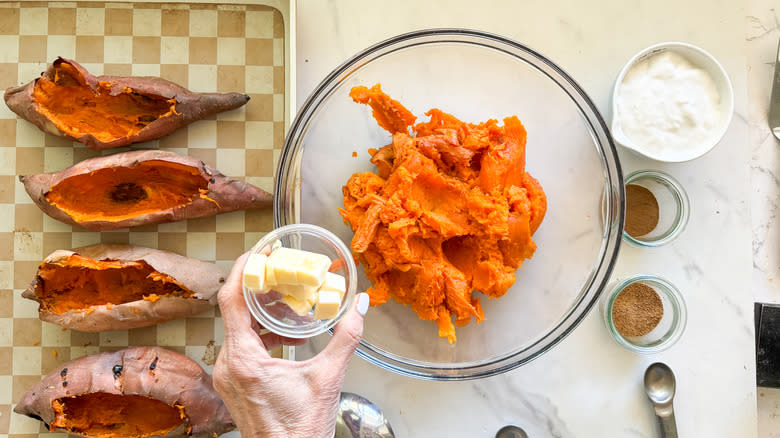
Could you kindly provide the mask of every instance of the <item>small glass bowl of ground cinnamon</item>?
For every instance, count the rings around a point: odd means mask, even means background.
[[[679,235],[686,226],[689,215],[689,201],[686,193],[680,184],[671,176],[663,172],[652,170],[642,170],[630,174],[625,178],[626,201],[626,213],[623,237],[628,242],[640,247],[656,247],[668,243]]]
[[[672,346],[680,337],[686,325],[687,315],[685,303],[681,294],[670,282],[659,277],[650,275],[636,275],[619,282],[602,300],[601,309],[607,328],[619,344],[636,353],[649,354],[660,352]]]

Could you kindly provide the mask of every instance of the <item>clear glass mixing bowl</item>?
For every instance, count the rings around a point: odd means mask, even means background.
[[[534,50],[506,38],[484,32],[456,29],[435,29],[396,36],[360,52],[330,73],[303,105],[291,127],[277,168],[274,206],[276,227],[299,222],[316,224],[330,230],[346,242],[351,242],[352,232],[339,215],[338,208],[343,206],[342,187],[353,173],[375,170],[367,150],[391,143],[390,134],[378,127],[368,107],[353,103],[348,94],[352,86],[382,84],[382,89],[419,116],[431,108],[439,108],[467,122],[478,122],[518,115],[528,131],[527,170],[542,183],[548,198],[547,217],[533,237],[539,248],[517,273],[517,281],[501,299],[482,300],[486,321],[457,328],[458,341],[452,345],[438,336],[435,323],[420,320],[412,310],[392,301],[369,311],[358,355],[373,364],[404,375],[432,380],[457,380],[483,377],[511,370],[543,354],[573,330],[598,300],[614,266],[622,236],[624,213],[624,184],[616,150],[605,123],[594,104],[576,82],[559,67]],[[371,285],[359,267],[358,290],[365,290]]]

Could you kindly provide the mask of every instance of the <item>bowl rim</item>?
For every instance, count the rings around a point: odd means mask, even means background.
[[[678,41],[668,41],[654,44],[639,51],[628,60],[619,72],[613,85],[610,99],[611,107],[611,119],[610,128],[614,141],[629,150],[643,157],[666,163],[681,163],[691,161],[707,154],[720,142],[727,132],[733,118],[735,104],[733,87],[730,78],[722,65],[712,54],[700,47],[690,43]],[[653,154],[641,148],[624,136],[613,134],[619,130],[617,112],[617,97],[618,91],[627,72],[639,62],[650,56],[663,51],[676,48],[680,48],[698,53],[712,63],[710,68],[705,68],[708,73],[717,72],[717,77],[712,77],[716,83],[723,82],[728,93],[721,97],[721,101],[728,100],[729,104],[726,113],[726,117],[708,146],[695,155],[678,159],[671,159]]]
[[[497,51],[524,61],[555,82],[578,108],[595,144],[599,147],[605,183],[604,190],[611,219],[602,229],[602,243],[595,268],[585,280],[578,298],[549,331],[529,344],[489,360],[453,364],[423,362],[409,359],[401,360],[362,339],[355,353],[361,358],[384,369],[406,376],[426,380],[467,380],[481,378],[506,372],[529,362],[545,353],[564,339],[585,319],[597,302],[608,284],[619,254],[624,223],[625,194],[622,169],[616,147],[607,124],[594,102],[579,84],[559,66],[532,48],[511,39],[485,31],[457,28],[435,28],[403,33],[376,43],[349,58],[329,73],[314,89],[300,108],[288,131],[276,170],[274,190],[274,223],[276,227],[297,222],[299,218],[297,209],[288,208],[299,194],[300,151],[298,147],[319,104],[344,80],[366,63],[395,51],[405,44],[417,40],[417,45],[446,42],[474,45]],[[525,54],[527,58],[519,57],[519,53]]]

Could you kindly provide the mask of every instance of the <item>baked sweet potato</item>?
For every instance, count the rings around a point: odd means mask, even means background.
[[[39,302],[39,316],[41,320],[75,330],[91,332],[128,329],[152,325],[163,321],[195,315],[211,308],[216,304],[217,292],[226,279],[227,272],[217,265],[185,257],[170,252],[135,246],[98,244],[72,250],[58,250],[46,257],[39,267],[29,288],[23,292],[23,296]]]
[[[44,421],[52,432],[58,429],[83,437],[213,437],[236,428],[224,403],[214,391],[211,377],[193,360],[181,354],[157,346],[151,347],[135,347],[83,357],[69,362],[54,370],[26,392],[15,408],[14,412]]]
[[[48,215],[63,222],[81,226],[89,230],[100,231],[149,224],[155,224],[207,216],[242,209],[267,207],[271,205],[272,195],[252,185],[228,177],[197,159],[159,150],[139,150],[88,159],[59,172],[19,177],[33,201]]]
[[[75,61],[58,58],[41,76],[25,85],[8,88],[5,93],[5,102],[10,109],[42,130],[51,134],[76,140],[95,150],[102,150],[157,139],[193,122],[209,117],[217,113],[237,108],[247,103],[249,99],[247,95],[239,93],[195,93],[170,81],[156,77],[93,76]]]

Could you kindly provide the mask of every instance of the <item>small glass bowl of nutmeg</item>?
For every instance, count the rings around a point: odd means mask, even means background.
[[[641,354],[652,354],[666,350],[678,341],[686,326],[687,312],[684,300],[677,288],[665,279],[651,275],[635,275],[617,283],[608,294],[602,298],[601,311],[608,330],[616,341],[628,350]]]
[[[663,172],[654,170],[641,170],[629,174],[625,179],[626,201],[626,213],[623,237],[627,242],[639,247],[657,247],[668,243],[676,238],[683,230],[687,224],[689,216],[689,201],[686,193],[681,184],[671,176]]]

